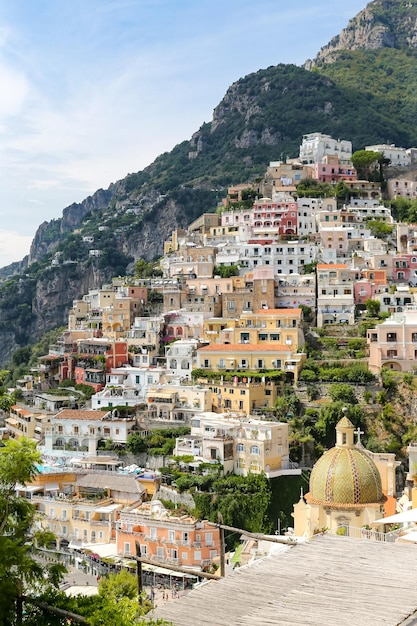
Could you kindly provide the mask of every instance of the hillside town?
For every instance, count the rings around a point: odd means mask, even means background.
[[[210,466],[224,476],[263,475],[270,480],[312,473],[299,499],[294,500],[293,523],[282,537],[283,541],[305,540],[322,531],[385,542],[416,540],[417,492],[412,483],[417,447],[410,441],[407,480],[401,485],[396,472],[400,464],[393,452],[371,452],[361,444],[361,432],[342,411],[333,436],[336,444],[314,463],[290,458],[289,408],[283,419],[272,414],[285,384],[296,392],[304,387],[302,372],[308,358],[308,337],[321,337],[327,328],[355,328],[372,306],[382,317],[366,330],[366,349],[361,360],[379,382],[383,371],[415,374],[417,354],[417,224],[396,222],[384,198],[381,183],[360,179],[352,162],[352,143],[319,133],[304,134],[298,158],[271,162],[260,182],[234,185],[212,214],[206,212],[184,229],[172,232],[153,276],[119,277],[73,302],[67,326],[33,368],[18,381],[19,400],[4,417],[3,438],[25,437],[36,441],[43,458],[40,474],[30,483],[18,486],[18,492],[31,500],[42,515],[39,524],[55,533],[54,551],[85,572],[98,577],[122,565],[135,570],[137,552],[153,562],[144,566],[151,585],[173,580],[184,590],[199,580],[196,572],[216,572],[221,562],[221,526],[195,516],[192,494],[178,491],[167,466],[177,463],[188,474],[210,473]],[[181,427],[170,455],[133,457],[125,454],[129,438]],[[417,161],[417,150],[376,144],[364,148],[384,155],[388,167],[407,170]],[[401,176],[387,179],[387,198],[417,199],[416,181]],[[298,186],[307,181],[338,186],[344,193],[327,197],[299,193]],[[261,554],[261,543],[247,540],[236,564],[247,563]],[[81,385],[91,389],[88,399],[75,388]],[[97,254],[91,237],[91,255]]]

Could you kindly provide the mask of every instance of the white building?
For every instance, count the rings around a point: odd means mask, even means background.
[[[317,326],[321,327],[327,324],[339,323],[353,325],[355,308],[354,301],[354,290],[353,286],[355,277],[355,271],[349,269],[346,264],[334,264],[332,265],[322,264],[317,265]]]
[[[182,455],[193,454],[196,460],[212,463],[221,463],[224,473],[231,472],[245,476],[249,473],[259,473],[264,472],[270,478],[295,472],[289,468],[288,423],[282,423],[262,421],[243,414],[227,414],[204,413],[191,420],[191,435],[178,438],[176,442],[175,455]]]
[[[345,140],[334,140],[331,136],[320,133],[310,133],[303,136],[300,148],[300,161],[304,164],[322,163],[323,158],[327,155],[338,155],[340,164],[346,164],[350,163],[352,155],[352,142]]]
[[[196,339],[184,339],[175,342],[166,348],[166,367],[167,375],[169,375],[179,383],[181,379],[191,379],[191,372],[196,361],[196,351],[200,344]]]
[[[275,302],[276,308],[298,308],[302,305],[308,306],[315,310],[316,306],[316,274],[292,274],[290,275],[280,275],[277,281],[277,288]]]
[[[55,416],[51,418],[51,424],[46,430],[44,452],[47,454],[56,450],[84,451],[90,455],[95,455],[99,441],[110,439],[115,443],[125,444],[135,422],[135,418],[119,418],[108,410],[81,410],[63,409]]]
[[[303,272],[303,266],[315,260],[317,255],[317,249],[315,245],[305,241],[278,241],[278,242],[264,245],[258,244],[246,244],[242,245],[240,250],[241,254],[239,265],[246,270],[252,270],[258,266],[273,266],[274,276],[280,275],[299,274]]]
[[[411,155],[405,148],[397,147],[393,144],[377,144],[375,145],[365,146],[365,150],[379,152],[383,153],[384,157],[391,161],[390,166],[407,166],[411,164]]]
[[[147,390],[151,386],[165,382],[166,369],[162,367],[138,367],[126,365],[118,368],[112,368],[110,372],[106,376],[106,386],[91,397],[91,405],[94,410],[105,407],[124,406],[135,406],[146,401]]]

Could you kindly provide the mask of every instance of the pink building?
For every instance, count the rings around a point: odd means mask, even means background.
[[[381,287],[373,281],[369,281],[365,279],[361,279],[354,283],[354,299],[355,305],[365,305],[367,300],[374,299],[376,294],[379,294]]]
[[[400,313],[395,313],[388,319],[374,328],[367,331],[367,338],[369,346],[369,369],[375,373],[380,373],[381,369],[384,368],[402,372],[410,371],[416,368],[417,354],[417,307],[409,307]]]
[[[322,162],[313,164],[313,177],[321,182],[336,183],[340,181],[357,181],[356,171],[353,165],[345,165],[339,164],[339,160],[337,155],[328,155],[324,157]]]
[[[399,281],[410,283],[413,285],[417,285],[417,253],[415,254],[404,254],[393,257],[393,279]]]

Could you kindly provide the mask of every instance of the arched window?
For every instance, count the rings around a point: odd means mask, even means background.
[[[243,443],[239,443],[238,445],[237,443],[237,452],[245,452],[245,445]]]
[[[255,445],[253,447],[252,445],[250,450],[251,454],[254,454],[259,455],[260,453],[260,451],[259,446]]]

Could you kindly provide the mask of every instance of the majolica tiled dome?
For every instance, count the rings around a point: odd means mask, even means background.
[[[326,505],[363,505],[380,502],[383,498],[380,474],[373,460],[364,452],[353,445],[353,425],[345,416],[338,424],[336,428],[337,434],[337,445],[325,453],[314,466],[310,479],[310,501]]]

